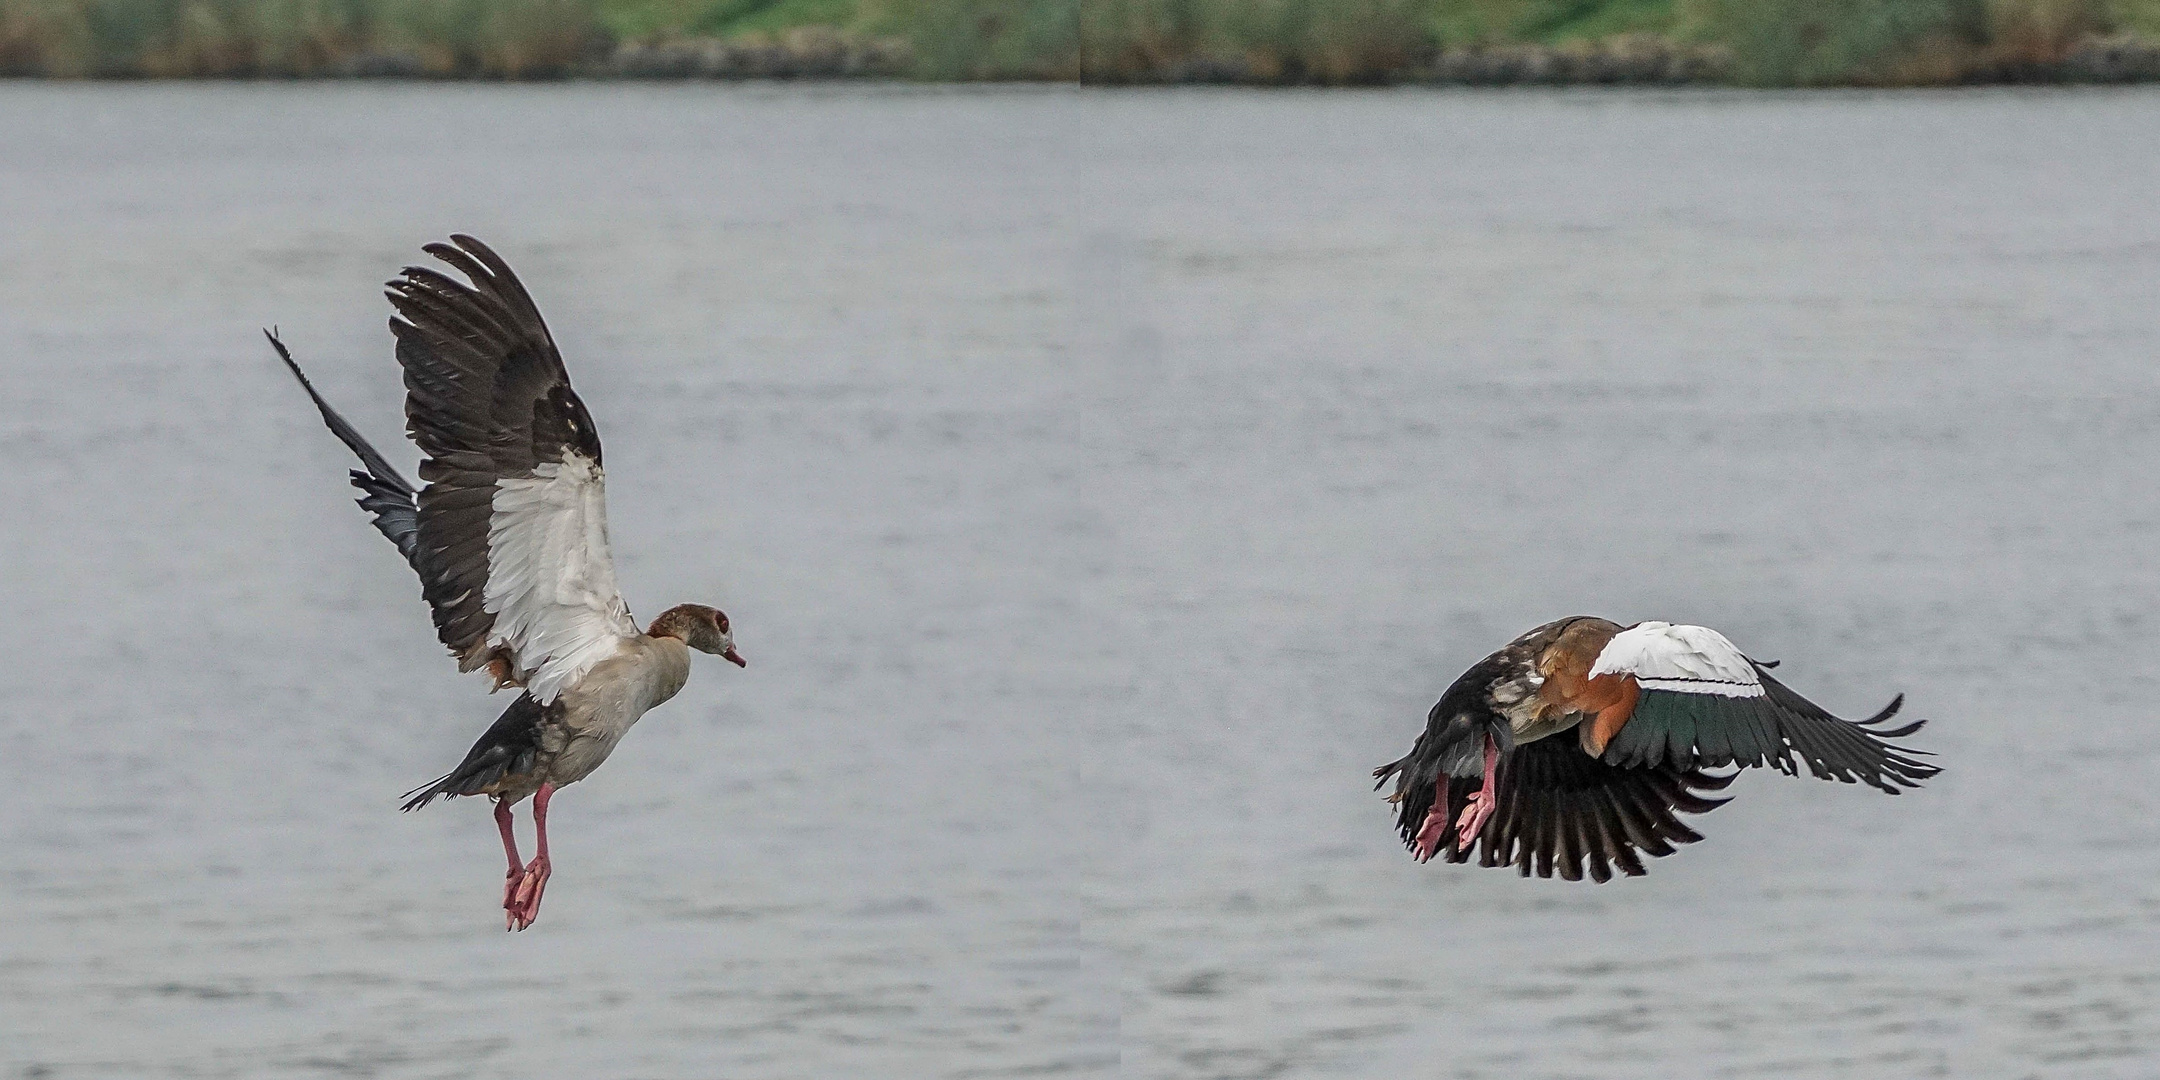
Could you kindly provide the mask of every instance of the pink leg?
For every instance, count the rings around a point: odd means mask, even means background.
[[[1498,748],[1489,735],[1483,739],[1483,779],[1480,789],[1463,812],[1458,822],[1457,849],[1466,851],[1496,806],[1495,781]],[[1435,800],[1415,838],[1413,855],[1420,862],[1427,861],[1436,853],[1449,820],[1446,793],[1447,778],[1441,777]]]
[[[551,875],[546,824],[547,806],[554,790],[553,784],[543,783],[534,797],[533,812],[536,829],[537,854],[531,862],[523,868],[523,876],[508,906],[511,930],[523,930],[535,922],[546,883]]]
[[[510,914],[518,887],[524,876],[524,868],[518,852],[513,830],[513,820],[510,803],[499,798],[495,804],[494,815],[500,832],[508,862],[508,869],[504,890],[503,903],[506,913],[506,925],[514,929],[514,916]]]
[[[1487,734],[1483,746],[1483,769],[1480,789],[1465,808],[1457,824],[1457,851],[1467,851],[1497,806],[1496,768],[1498,753],[1494,740]]]

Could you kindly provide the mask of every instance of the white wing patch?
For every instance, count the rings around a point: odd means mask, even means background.
[[[546,705],[638,632],[614,578],[605,520],[604,480],[601,469],[591,460],[567,450],[561,463],[540,463],[531,477],[499,479],[493,496],[489,535],[489,573],[483,605],[495,616],[489,644],[509,646],[533,699]]]
[[[1643,689],[1747,698],[1763,696],[1765,692],[1753,665],[1727,638],[1710,628],[1653,621],[1641,623],[1614,636],[1599,654],[1588,675],[1632,674]]]

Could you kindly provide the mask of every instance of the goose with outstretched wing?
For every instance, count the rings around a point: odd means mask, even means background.
[[[358,502],[417,572],[439,636],[465,671],[486,670],[497,688],[516,687],[520,695],[448,774],[408,794],[407,811],[442,797],[489,795],[509,864],[502,898],[507,927],[516,931],[533,925],[551,871],[545,822],[553,792],[592,773],[642,714],[673,697],[687,681],[690,650],[717,654],[742,667],[725,613],[689,603],[668,609],[641,632],[618,590],[608,543],[600,440],[536,306],[507,263],[477,239],[456,235],[423,249],[463,275],[463,282],[429,267],[408,267],[385,287],[398,315],[390,321],[407,392],[408,432],[424,455],[418,491],[318,394],[274,332],[269,339],[335,434],[362,462],[350,478],[363,495]],[[511,807],[531,797],[538,853],[529,863],[519,860]]]
[[[1815,777],[1863,783],[1895,795],[1940,771],[1889,741],[1918,732],[1924,721],[1886,728],[1902,704],[1902,694],[1870,719],[1852,722],[1835,717],[1785,686],[1714,629],[1649,621],[1625,628],[1608,620],[1580,615],[1539,626],[1470,668],[1440,698],[1409,755],[1374,771],[1381,785],[1393,777],[1398,830],[1416,859],[1466,862],[1475,844],[1481,866],[1515,865],[1522,874],[1580,880],[1585,868],[1595,881],[1644,873],[1641,855],[1663,856],[1702,838],[1675,815],[1706,812],[1728,800],[1706,797],[1728,785],[1736,773],[1705,773],[1705,768],[1770,766],[1793,776],[1802,762]]]

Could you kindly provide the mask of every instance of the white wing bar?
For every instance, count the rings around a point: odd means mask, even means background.
[[[615,654],[624,639],[639,633],[616,584],[607,535],[603,475],[596,462],[567,451],[561,463],[541,463],[530,477],[500,479],[493,495],[489,537],[489,572],[484,599],[486,609],[496,615],[489,643],[507,645],[532,697],[546,705],[598,663]]]
[[[1614,636],[1600,653],[1589,673],[1590,677],[1613,673],[1633,675],[1643,689],[1747,698],[1764,696],[1765,691],[1752,664],[1727,638],[1710,628],[1653,621],[1641,623]]]

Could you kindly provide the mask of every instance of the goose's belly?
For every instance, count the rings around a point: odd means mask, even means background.
[[[559,787],[576,782],[588,776],[606,760],[630,725],[626,724],[609,730],[580,733],[565,732],[565,738],[544,769],[548,781]]]
[[[542,733],[543,772],[545,781],[560,786],[584,779],[601,765],[632,726],[652,708],[672,698],[686,682],[689,651],[673,639],[631,639],[617,656],[594,667],[585,679],[562,695],[562,708]]]

